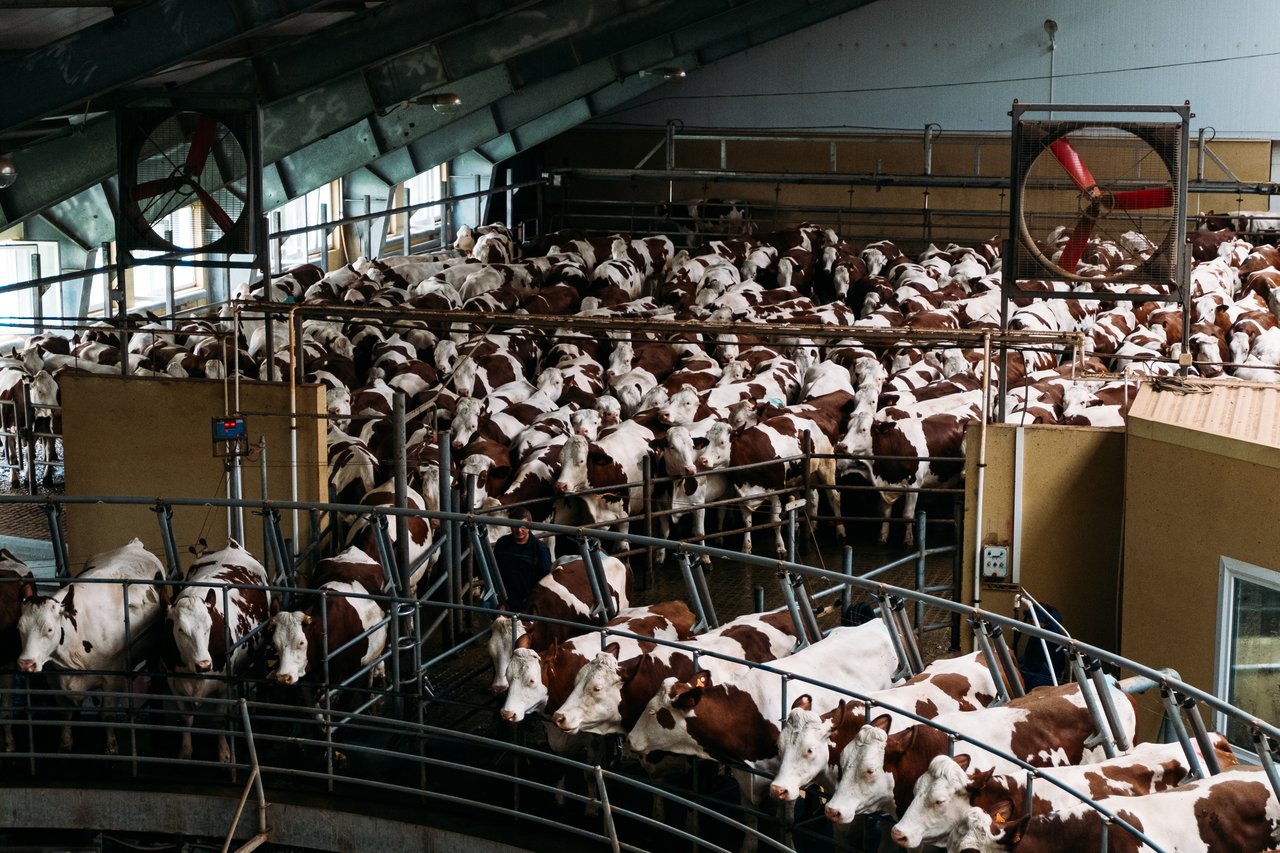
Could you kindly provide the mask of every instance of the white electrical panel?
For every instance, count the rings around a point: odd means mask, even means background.
[[[984,579],[1001,582],[1009,581],[1009,548],[1005,546],[991,545],[982,547],[982,575]]]

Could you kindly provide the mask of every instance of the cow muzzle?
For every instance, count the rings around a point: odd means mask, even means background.
[[[292,675],[278,672],[271,674],[270,679],[284,685],[292,685],[295,679]]]
[[[825,810],[825,815],[828,820],[834,823],[841,824],[849,822],[840,810],[831,808],[829,805]]]
[[[569,487],[567,483],[561,482],[557,482],[555,488],[556,492],[563,494],[569,492]]]
[[[565,715],[561,713],[556,713],[553,718],[554,722],[559,729],[570,734],[576,733],[578,726],[572,725]]]
[[[212,669],[212,662],[209,660],[202,660],[194,662],[194,670],[198,673],[209,673]]]
[[[787,787],[778,785],[770,785],[770,793],[771,797],[780,801],[786,802],[794,798]]]
[[[18,661],[19,670],[26,673],[34,673],[38,671],[35,660],[23,658]]]
[[[908,837],[898,829],[893,827],[890,834],[892,841],[900,847],[907,848],[911,846]]]
[[[509,723],[515,723],[519,722],[515,711],[503,709],[500,713],[503,720]]]

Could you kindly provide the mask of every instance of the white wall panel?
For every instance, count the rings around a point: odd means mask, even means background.
[[[661,125],[673,117],[690,126],[798,129],[853,128],[915,129],[936,121],[946,130],[1005,131],[1010,126],[1007,112],[1014,97],[1026,102],[1049,102],[1052,64],[1052,101],[1058,103],[1192,103],[1195,128],[1212,125],[1221,136],[1280,138],[1280,100],[1267,95],[1280,77],[1280,28],[1274,25],[1278,8],[1274,0],[1237,0],[1219,13],[1198,0],[886,0],[877,0],[857,10],[714,63],[643,97],[631,108],[602,117],[602,121]],[[1051,57],[1044,19],[1057,20],[1056,48]]]

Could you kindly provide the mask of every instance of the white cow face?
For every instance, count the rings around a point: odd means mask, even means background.
[[[589,443],[584,436],[572,435],[564,444],[561,453],[562,468],[556,483],[556,491],[562,494],[573,492],[588,488],[587,477],[587,460]]]
[[[848,431],[838,444],[836,450],[842,457],[837,459],[837,472],[842,475],[859,468],[868,466],[865,460],[848,459],[847,456],[869,456],[872,451],[871,429],[874,415],[869,411],[857,411],[851,416]]]
[[[495,675],[491,685],[491,693],[498,696],[509,689],[508,672],[513,650],[512,621],[509,617],[499,616],[493,621],[487,647],[494,666]],[[521,623],[515,628],[518,632],[517,639],[524,633],[524,627]],[[492,528],[504,532],[507,528],[495,526]]]
[[[801,706],[792,708],[779,736],[778,745],[780,764],[770,788],[771,797],[784,801],[793,801],[798,798],[800,788],[810,783],[826,769],[830,755],[832,723],[811,710],[804,701],[807,697],[801,697],[797,701]]]
[[[598,734],[622,733],[620,710],[623,679],[617,658],[619,647],[616,643],[609,645],[580,670],[572,691],[553,718],[558,728],[569,734],[586,731]]]
[[[683,683],[672,677],[665,679],[660,689],[650,701],[627,737],[628,748],[641,755],[660,750],[711,759],[688,732],[687,717],[695,710],[705,688],[710,682],[710,675],[704,671],[697,673],[691,682]]]
[[[64,603],[49,597],[37,597],[24,602],[18,624],[22,650],[18,663],[21,672],[32,673],[40,671],[65,639],[65,627],[63,621],[67,613]]]
[[[271,674],[272,679],[286,685],[298,683],[306,675],[308,668],[308,640],[305,629],[313,622],[311,616],[299,611],[283,611],[274,615],[269,624],[272,642],[279,656],[279,661],[276,671]]]
[[[662,457],[668,476],[691,476],[697,472],[696,461],[697,452],[694,445],[694,441],[686,426],[674,426],[668,432],[666,438],[666,444],[662,451]]]
[[[913,800],[891,832],[893,840],[902,847],[913,848],[925,844],[944,844],[952,831],[963,824],[970,806],[969,785],[970,780],[965,771],[969,760],[967,755],[960,755],[953,759],[945,755],[934,757],[925,773],[916,781]]]
[[[712,426],[706,435],[707,443],[698,457],[698,464],[705,469],[713,469],[727,466],[730,458],[732,435],[732,428],[730,424],[718,423]]]
[[[543,370],[538,377],[538,391],[544,395],[548,400],[555,401],[559,399],[564,389],[565,380],[563,372],[555,367],[550,367]]]
[[[183,665],[192,672],[205,673],[213,669],[209,646],[212,628],[210,609],[217,606],[217,592],[210,587],[202,596],[197,589],[191,594],[179,596],[169,609],[166,616]]]
[[[451,431],[453,435],[453,447],[460,450],[468,443],[475,434],[479,426],[478,422],[483,406],[482,401],[467,396],[458,401],[451,427]]]
[[[466,398],[472,396],[475,389],[478,375],[478,369],[474,359],[467,358],[456,362],[450,378],[453,384],[455,392],[461,397]]]
[[[695,390],[690,386],[684,386],[675,394],[670,397],[665,406],[660,407],[659,418],[662,423],[669,425],[691,423],[698,407],[699,399]]]
[[[840,778],[835,793],[828,803],[826,813],[829,820],[841,824],[849,824],[857,815],[878,812],[896,814],[893,776],[884,769],[885,754],[888,737],[886,730],[874,725],[865,725],[840,756]]]
[[[993,833],[993,823],[1002,823],[980,808],[971,806],[965,813],[961,822],[952,833],[947,842],[948,849],[976,853],[1005,853],[1009,848],[1002,843],[1005,832]]]
[[[596,409],[583,409],[572,413],[570,417],[571,433],[584,436],[591,441],[597,440],[603,419],[601,413]]]
[[[501,716],[506,722],[517,723],[523,720],[526,715],[544,708],[548,698],[547,688],[542,679],[541,661],[537,652],[527,648],[517,648],[511,654],[506,670],[506,677],[508,684],[506,699],[501,709]]]
[[[605,395],[597,398],[595,406],[595,410],[599,412],[601,416],[601,427],[614,425],[620,422],[621,418],[621,406],[618,400],[614,397],[610,395]]]
[[[634,357],[634,347],[628,342],[624,341],[617,344],[609,359],[606,375],[611,377],[624,375],[632,369],[632,361]]]

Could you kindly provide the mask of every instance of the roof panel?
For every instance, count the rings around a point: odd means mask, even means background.
[[[1229,457],[1280,468],[1280,384],[1220,380],[1187,380],[1176,383],[1150,382],[1142,385],[1128,414],[1128,429],[1131,434]]]

